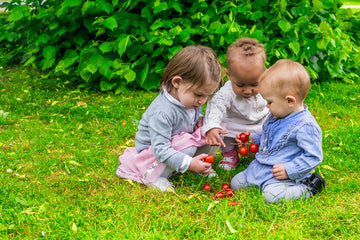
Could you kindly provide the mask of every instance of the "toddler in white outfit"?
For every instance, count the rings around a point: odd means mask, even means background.
[[[258,82],[260,75],[264,72],[265,68],[266,55],[264,47],[256,39],[244,38],[239,39],[228,48],[227,55],[227,70],[225,67],[225,72],[229,80],[225,84],[214,96],[207,104],[204,124],[203,129],[206,136],[205,142],[209,145],[216,146],[220,146],[224,158],[219,162],[219,166],[226,170],[230,170],[236,167],[239,161],[238,150],[235,140],[236,134],[247,130],[251,133],[257,133],[261,132],[263,123],[269,111],[266,106],[266,102],[259,93],[258,86]]]

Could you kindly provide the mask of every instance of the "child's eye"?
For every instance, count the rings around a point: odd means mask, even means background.
[[[193,94],[197,97],[202,97],[202,95],[200,94]]]

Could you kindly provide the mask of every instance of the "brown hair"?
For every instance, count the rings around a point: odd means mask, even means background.
[[[172,81],[173,77],[178,76],[182,78],[184,82],[191,83],[191,87],[196,86],[200,86],[206,83],[207,78],[217,82],[221,82],[222,76],[221,65],[216,54],[211,48],[199,45],[191,45],[193,46],[188,46],[182,49],[177,53],[174,56],[170,61],[166,68],[164,73],[161,79],[160,86],[162,91],[164,86],[169,93],[173,88]]]
[[[228,47],[227,54],[227,64],[228,69],[231,69],[231,64],[235,61],[240,61],[238,60],[245,61],[251,63],[255,61],[263,61],[263,62],[265,66],[266,56],[266,52],[264,46],[258,42],[258,40],[250,38],[240,38],[235,42]]]
[[[300,101],[304,101],[309,91],[310,87],[310,77],[308,72],[306,68],[301,64],[295,61],[287,59],[280,59],[272,66],[261,75],[259,81],[261,85],[266,80],[266,84],[271,84],[270,86],[275,89],[280,91],[284,96],[290,94],[295,95]]]

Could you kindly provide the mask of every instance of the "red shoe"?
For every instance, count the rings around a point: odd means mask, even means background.
[[[235,168],[239,161],[239,159],[238,152],[236,148],[235,148],[228,152],[224,152],[220,153],[225,157],[219,162],[219,167],[223,168],[223,169],[228,171],[233,169],[234,168]]]

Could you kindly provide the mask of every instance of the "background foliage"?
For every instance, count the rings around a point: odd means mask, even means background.
[[[170,58],[182,47],[193,44],[200,44],[212,47],[218,55],[223,65],[226,66],[225,57],[227,46],[240,37],[249,37],[256,38],[266,46],[269,66],[280,58],[290,58],[300,62],[306,66],[314,81],[334,79],[340,79],[347,82],[357,79],[360,74],[356,64],[360,61],[359,47],[359,15],[355,15],[351,10],[338,8],[342,5],[342,0],[303,0],[299,1],[273,0],[234,0],[230,1],[180,0],[167,1],[159,0],[96,0],[90,1],[74,0],[54,1],[56,0],[39,1],[27,0],[25,5],[19,0],[14,0],[9,4],[2,4],[10,11],[0,17],[0,64],[20,63],[68,79],[83,88],[101,89],[103,91],[113,90],[117,93],[122,91],[124,85],[139,87],[147,90],[156,89],[163,71]]]

